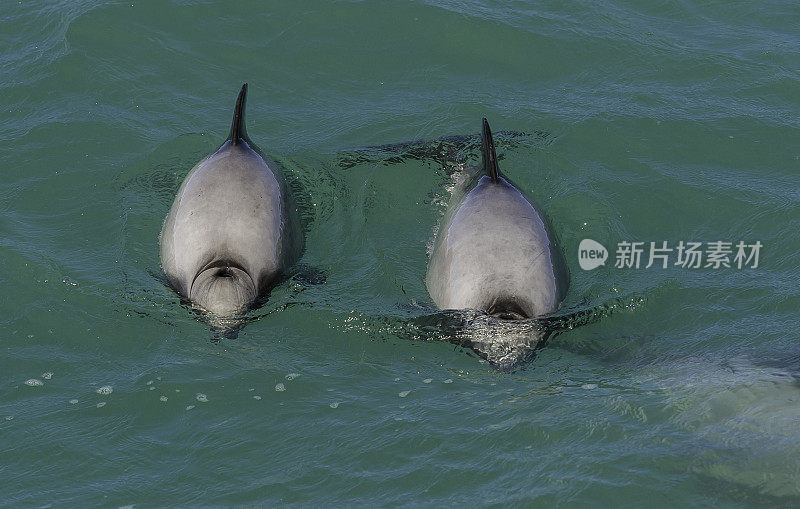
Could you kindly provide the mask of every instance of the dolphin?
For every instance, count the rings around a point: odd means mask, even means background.
[[[169,284],[184,299],[217,317],[230,317],[245,312],[263,298],[285,269],[297,259],[302,248],[295,211],[275,163],[264,157],[246,133],[245,114],[247,83],[242,86],[236,102],[230,135],[218,149],[197,164],[185,178],[166,217],[160,237],[160,260]]]
[[[543,214],[520,190],[499,172],[492,135],[488,122],[484,117],[482,132],[483,174],[467,180],[457,188],[437,233],[426,276],[426,286],[435,305],[444,310],[477,310],[502,320],[522,320],[556,312],[568,289],[568,277],[563,258]]]

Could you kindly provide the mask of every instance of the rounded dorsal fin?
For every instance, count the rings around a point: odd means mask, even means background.
[[[247,91],[248,85],[244,83],[239,94],[236,102],[232,124],[229,138],[231,145],[236,145],[243,140],[247,143],[248,139],[246,130],[245,119],[245,112]]]
[[[482,143],[483,165],[487,175],[495,182],[499,182],[499,172],[492,134],[487,119],[483,117],[482,126]]]

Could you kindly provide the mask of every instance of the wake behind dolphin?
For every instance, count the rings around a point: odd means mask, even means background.
[[[161,233],[161,264],[170,284],[180,296],[217,317],[228,317],[244,312],[262,298],[282,272],[298,258],[302,245],[294,209],[287,202],[288,198],[283,181],[274,164],[263,156],[247,135],[245,124],[245,111],[247,86],[245,82],[238,96],[229,137],[216,151],[197,164],[186,177],[176,196]]]

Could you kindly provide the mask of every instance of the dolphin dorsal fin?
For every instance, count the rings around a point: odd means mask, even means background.
[[[499,172],[492,134],[487,119],[483,117],[482,126],[482,143],[483,163],[484,169],[493,182],[499,182]]]
[[[238,145],[240,141],[244,140],[246,143],[248,140],[245,123],[245,112],[247,91],[248,85],[244,83],[239,94],[236,102],[232,124],[229,138],[231,145]]]

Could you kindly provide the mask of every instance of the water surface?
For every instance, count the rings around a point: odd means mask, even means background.
[[[0,168],[0,280],[6,289],[0,302],[0,501],[10,506],[362,505],[508,505],[796,506],[800,500],[800,455],[797,327],[800,76],[800,7],[789,0],[752,4],[620,1],[526,3],[493,1],[236,3],[202,1],[120,2],[56,0],[6,4],[0,10]],[[429,303],[424,283],[428,247],[449,196],[454,162],[441,156],[347,160],[359,147],[477,134],[484,115],[495,129],[525,133],[521,138],[498,137],[501,169],[547,212],[568,262],[572,282],[564,306],[592,306],[618,299],[641,299],[640,304],[554,337],[526,369],[499,373],[473,354],[410,325]],[[235,340],[212,342],[211,329],[159,282],[158,234],[175,191],[189,169],[227,136],[236,91],[249,82],[248,133],[302,189],[308,227],[303,264],[325,274],[324,285],[291,279],[279,285]],[[612,263],[587,273],[578,267],[577,246],[586,237],[612,248],[620,241],[760,241],[764,246],[756,269],[616,269]]]

